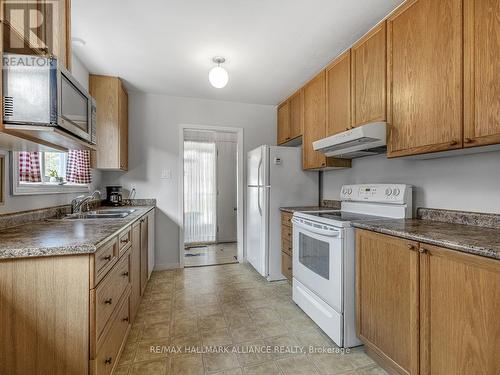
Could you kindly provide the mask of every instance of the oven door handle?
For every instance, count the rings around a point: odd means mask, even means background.
[[[339,231],[341,230],[333,229],[323,229],[324,225],[320,224],[316,224],[322,228],[317,227],[312,224],[307,224],[304,222],[295,218],[292,218],[292,223],[299,228],[305,229],[307,231],[313,233],[319,234],[330,237],[340,237],[341,232]]]

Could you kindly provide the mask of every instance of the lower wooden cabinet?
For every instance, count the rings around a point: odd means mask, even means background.
[[[365,344],[369,354],[391,373],[402,374],[477,374],[492,375],[500,373],[500,358],[497,354],[500,347],[500,322],[497,317],[500,305],[500,261],[367,231],[356,230],[356,282],[357,328],[358,335]]]
[[[148,222],[146,214],[105,243],[93,254],[87,254],[0,260],[0,374],[101,375],[111,374],[115,369],[148,280]]]
[[[500,261],[463,253],[443,248],[421,244],[420,267],[420,333],[421,337],[420,356],[420,374],[480,374],[489,375],[500,374],[500,322],[497,315],[500,310]]]
[[[140,268],[140,283],[141,295],[144,294],[149,275],[148,274],[148,220],[147,215],[140,219],[141,244],[140,251],[141,255]]]
[[[131,281],[130,309],[131,315],[131,321],[134,320],[141,301],[141,286],[140,282],[141,278],[141,239],[140,220],[132,225],[131,232],[131,241],[132,243],[130,256],[131,258],[130,277]]]
[[[294,214],[287,212],[282,212],[281,215],[281,242],[282,246],[281,251],[281,270],[283,275],[291,282],[293,274],[293,245],[292,247],[293,239],[292,224],[291,220]]]
[[[418,244],[413,242],[365,231],[357,230],[356,239],[357,246],[356,265],[357,334],[369,349],[402,374],[416,374],[418,370],[418,265]]]

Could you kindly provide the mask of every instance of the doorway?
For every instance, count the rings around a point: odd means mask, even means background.
[[[180,248],[181,266],[188,267],[195,267],[221,264],[236,263],[242,259],[241,233],[238,229],[241,220],[239,206],[241,190],[239,163],[241,159],[239,150],[240,146],[240,129],[231,129],[219,128],[183,127],[181,131],[182,135],[182,142],[181,153],[183,177],[182,186],[182,208],[183,226],[180,239],[181,244]]]

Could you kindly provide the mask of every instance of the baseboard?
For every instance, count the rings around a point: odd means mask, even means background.
[[[163,264],[155,264],[154,269],[154,271],[158,271],[175,269],[180,268],[180,264],[178,263],[165,263]]]

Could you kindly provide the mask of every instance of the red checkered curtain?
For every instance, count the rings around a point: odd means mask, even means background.
[[[40,157],[40,152],[19,152],[19,158],[18,162],[19,168],[19,182],[41,182]]]
[[[91,183],[90,158],[90,152],[85,150],[69,150],[68,155],[66,173],[66,180],[71,183],[87,184]]]

